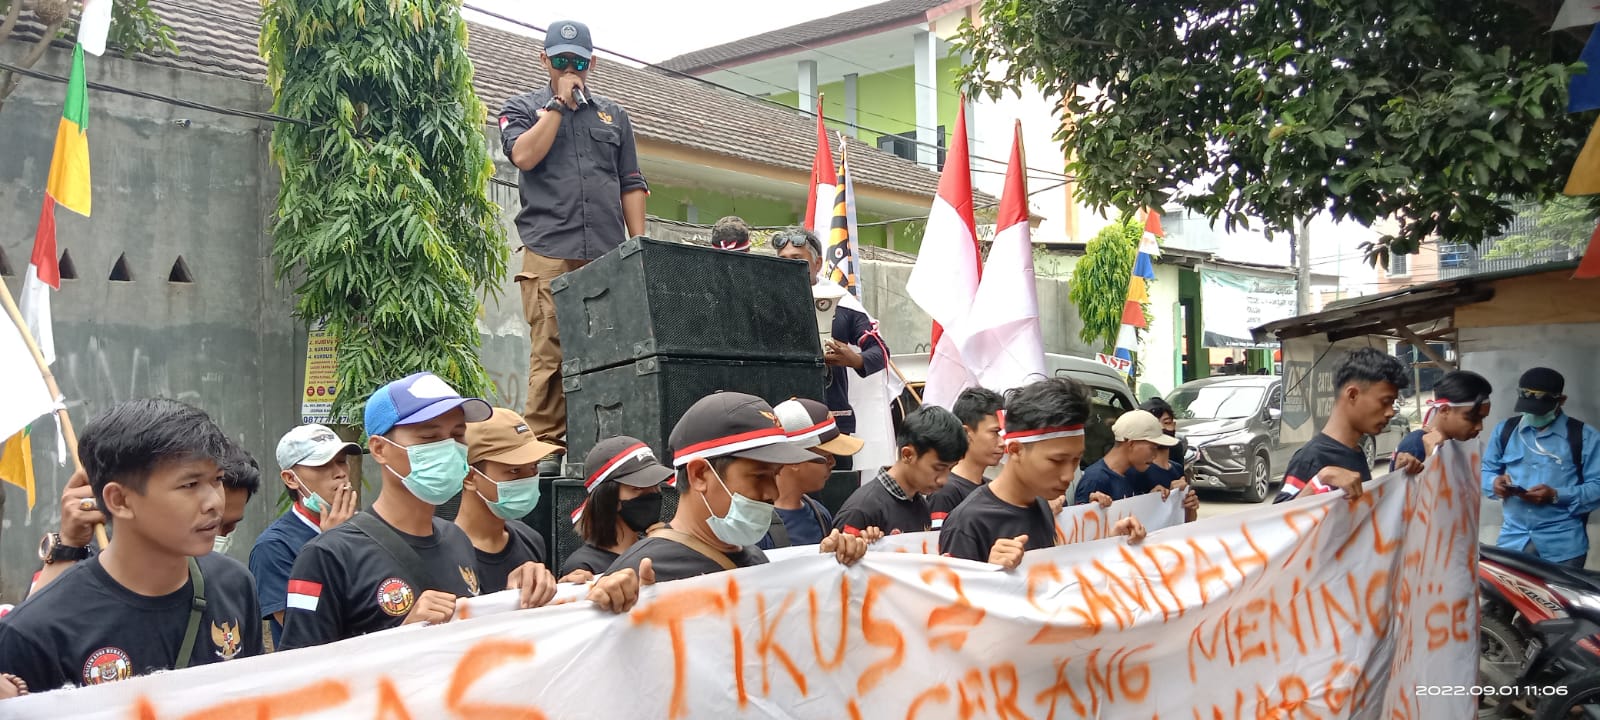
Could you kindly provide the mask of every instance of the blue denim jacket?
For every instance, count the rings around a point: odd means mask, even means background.
[[[1505,420],[1488,437],[1481,467],[1483,491],[1486,497],[1496,498],[1493,489],[1494,479],[1500,474],[1507,474],[1515,485],[1528,489],[1543,484],[1557,490],[1557,500],[1549,505],[1536,505],[1515,496],[1503,499],[1504,520],[1497,545],[1521,552],[1530,541],[1536,546],[1539,556],[1547,561],[1558,562],[1586,555],[1588,551],[1588,538],[1585,526],[1586,515],[1600,506],[1600,430],[1585,424],[1583,433],[1584,477],[1580,478],[1572,461],[1566,416],[1562,414],[1549,426],[1540,431],[1521,423],[1501,453],[1499,439]]]

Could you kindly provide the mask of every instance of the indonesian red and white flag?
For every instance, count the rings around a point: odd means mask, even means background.
[[[803,219],[804,227],[816,231],[824,231],[830,227],[834,213],[834,203],[836,192],[836,169],[832,158],[831,149],[823,117],[823,97],[819,94],[816,108],[817,130],[817,148],[812,166],[807,209]]]
[[[947,156],[937,195],[932,205],[918,257],[907,284],[907,293],[933,320],[932,348],[923,395],[924,403],[949,408],[962,390],[974,384],[975,378],[960,355],[960,339],[946,329],[957,328],[967,317],[977,293],[982,271],[980,251],[976,231],[964,102],[959,105],[954,138]]]
[[[19,309],[46,363],[52,365],[56,357],[53,333],[53,322],[51,310],[51,289],[59,290],[61,282],[55,234],[54,201],[47,193],[43,207],[40,222],[26,275],[24,279],[19,299]]]
[[[1046,377],[1036,286],[1020,123],[1018,121],[997,218],[997,230],[973,304],[958,334],[962,340],[962,356],[980,386],[999,392],[1024,385]]]

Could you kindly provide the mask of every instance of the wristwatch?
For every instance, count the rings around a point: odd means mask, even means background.
[[[57,562],[74,562],[86,560],[90,554],[89,547],[75,547],[64,545],[60,534],[56,532],[46,533],[40,543],[39,554],[40,559],[47,565]]]
[[[564,113],[567,109],[567,107],[559,98],[553,97],[540,109],[547,112],[560,112]]]

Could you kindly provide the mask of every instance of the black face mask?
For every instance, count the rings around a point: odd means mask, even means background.
[[[1163,431],[1165,435],[1173,437],[1177,436],[1176,435],[1176,430],[1164,430]]]
[[[660,522],[662,507],[662,496],[658,491],[620,502],[619,514],[625,525],[637,532],[644,532],[650,527]]]

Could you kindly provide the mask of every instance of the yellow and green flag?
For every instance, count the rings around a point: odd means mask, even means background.
[[[56,204],[88,217],[91,211],[91,194],[90,165],[87,132],[88,120],[84,52],[82,45],[76,45],[74,50],[66,100],[55,143],[52,162],[48,178],[47,192]]]
[[[28,506],[30,510],[34,507],[36,496],[36,485],[32,459],[30,428],[25,428],[6,440],[0,454],[0,481],[17,486],[25,491]]]

